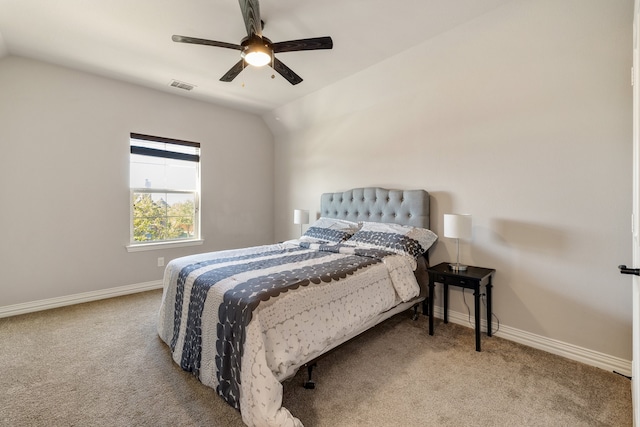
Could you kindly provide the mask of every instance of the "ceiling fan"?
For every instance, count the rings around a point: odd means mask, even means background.
[[[235,44],[191,37],[178,35],[173,35],[172,40],[176,42],[206,45],[238,50],[241,50],[241,59],[219,80],[225,82],[231,82],[248,64],[260,67],[268,64],[294,86],[304,80],[274,56],[275,53],[325,49],[332,49],[333,45],[331,37],[322,37],[294,40],[274,43],[262,35],[263,23],[260,19],[259,0],[239,0],[241,10],[247,33],[247,37],[243,38],[239,45]]]

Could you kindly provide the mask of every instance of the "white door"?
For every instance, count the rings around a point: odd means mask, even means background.
[[[634,84],[633,89],[633,200],[632,232],[633,240],[632,256],[634,269],[640,267],[640,61],[639,53],[640,43],[640,0],[634,1],[633,48],[633,67],[632,76]],[[632,351],[632,384],[633,416],[634,426],[640,427],[640,276],[632,275],[632,282],[633,317],[632,324],[633,328]]]

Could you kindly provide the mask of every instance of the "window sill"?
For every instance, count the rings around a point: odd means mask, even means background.
[[[150,243],[132,244],[126,245],[127,252],[134,252],[155,250],[172,248],[202,245],[204,241],[203,239],[193,239],[195,240],[176,241],[164,242]]]

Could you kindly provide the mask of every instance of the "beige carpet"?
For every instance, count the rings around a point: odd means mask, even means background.
[[[456,325],[436,323],[436,336],[428,336],[426,317],[413,321],[404,313],[392,318],[321,360],[314,376],[318,387],[313,391],[301,387],[306,372],[300,371],[296,377],[284,383],[284,405],[308,426],[632,426],[630,381],[624,377],[494,337],[483,337],[483,352],[474,352],[473,330]],[[172,362],[166,345],[157,337],[154,324],[162,292],[150,292],[8,318],[0,319],[0,426],[243,426],[240,415],[218,396]]]

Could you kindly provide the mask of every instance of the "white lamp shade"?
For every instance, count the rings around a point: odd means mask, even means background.
[[[310,211],[306,210],[295,209],[294,212],[294,224],[308,224],[309,222],[309,212]]]
[[[450,238],[469,239],[472,237],[472,219],[470,214],[444,214],[444,237]]]

